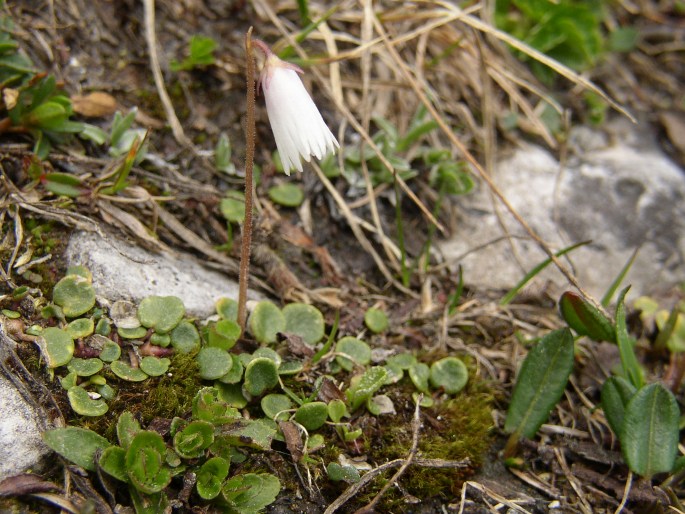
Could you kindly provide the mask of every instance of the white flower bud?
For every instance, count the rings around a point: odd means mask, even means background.
[[[253,41],[265,54],[266,59],[261,72],[259,82],[264,93],[268,116],[285,173],[289,175],[292,168],[303,171],[300,157],[309,162],[312,155],[320,159],[339,148],[339,144],[325,123],[320,113],[298,75],[302,70],[293,64],[285,62],[272,53],[266,44],[258,40]]]

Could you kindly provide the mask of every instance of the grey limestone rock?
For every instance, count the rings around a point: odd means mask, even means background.
[[[5,335],[4,327],[0,321],[0,357],[2,361],[0,368],[0,481],[5,478],[19,474],[29,470],[39,471],[43,459],[50,451],[41,439],[41,432],[46,426],[46,418],[44,413],[40,412],[30,400],[30,394],[17,378],[13,371],[6,368],[9,356],[13,351],[14,342]]]
[[[82,265],[88,268],[93,275],[93,285],[98,297],[111,302],[123,299],[137,303],[144,298],[151,295],[176,296],[182,300],[188,313],[200,317],[207,317],[215,313],[214,302],[221,297],[238,298],[238,283],[218,272],[208,269],[196,259],[183,254],[157,253],[151,252],[111,235],[105,237],[93,232],[74,232],[65,251],[65,258],[68,265]],[[251,291],[248,296],[253,299],[262,299],[258,293]]]
[[[663,153],[653,141],[634,128],[619,122],[608,135],[581,127],[572,133],[571,146],[576,151],[563,167],[550,152],[533,145],[523,146],[496,166],[494,179],[512,205],[540,236],[556,251],[579,241],[592,240],[590,244],[570,252],[568,261],[583,287],[598,297],[603,294],[636,249],[640,249],[636,260],[623,284],[633,284],[632,295],[645,294],[667,288],[685,280],[685,173]],[[498,289],[510,288],[546,256],[500,204],[495,208],[485,184],[476,193],[459,200],[457,230],[449,240],[442,243],[441,250],[449,262],[463,265],[465,282],[475,286]],[[551,265],[537,280],[537,288],[555,284],[559,290],[567,286],[566,279]]]

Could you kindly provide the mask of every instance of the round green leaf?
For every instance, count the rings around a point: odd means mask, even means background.
[[[194,421],[175,434],[173,439],[174,449],[182,458],[191,459],[200,457],[204,452],[212,443],[214,439],[214,428],[212,424],[205,421]]]
[[[360,475],[358,470],[352,466],[349,465],[343,466],[335,462],[330,462],[326,468],[329,479],[333,481],[344,481],[348,483],[357,483],[360,479]]]
[[[340,399],[335,399],[328,403],[328,415],[334,423],[338,423],[345,416],[349,416],[346,405],[344,401]]]
[[[140,369],[148,375],[151,376],[160,376],[167,372],[169,368],[170,362],[169,358],[159,358],[152,356],[145,356],[140,362]]]
[[[300,187],[290,182],[284,182],[272,187],[268,190],[268,194],[271,200],[278,204],[288,207],[297,207],[304,201],[304,193]]]
[[[251,361],[247,366],[245,370],[245,374],[244,385],[246,390],[253,396],[259,396],[268,390],[274,387],[278,384],[278,371],[276,363],[272,360],[266,357],[259,357]]]
[[[257,341],[261,343],[271,343],[275,342],[277,333],[285,331],[286,320],[281,310],[274,304],[268,300],[264,300],[257,303],[250,317],[249,323],[251,332]]]
[[[281,489],[281,484],[279,480],[276,476],[269,474],[242,473],[235,476],[226,481],[222,488],[222,492],[224,496],[231,499],[232,507],[237,512],[246,513],[255,513],[259,512],[269,505],[274,502]]]
[[[64,315],[69,318],[73,318],[81,315],[89,311],[95,304],[95,292],[89,279],[74,274],[62,278],[55,286],[53,290],[53,299],[54,303],[61,307]]]
[[[429,393],[429,384],[430,370],[426,363],[418,362],[409,368],[408,372],[411,379],[417,389],[421,392],[425,393]]]
[[[197,474],[197,490],[200,497],[206,500],[210,500],[218,496],[221,491],[221,487],[228,474],[229,468],[229,462],[221,457],[214,457],[207,460],[200,468]]]
[[[171,471],[165,464],[166,446],[162,437],[157,433],[150,431],[139,431],[132,440],[126,452],[125,463],[129,479],[135,488],[142,493],[151,494],[162,491],[171,481]]]
[[[200,345],[200,336],[194,324],[185,320],[179,323],[171,332],[171,345],[178,352],[186,354],[195,350]]]
[[[50,368],[55,368],[66,364],[72,359],[74,350],[74,342],[70,335],[65,331],[55,327],[48,327],[43,330],[42,336],[45,341],[45,350],[47,363]]]
[[[171,338],[169,334],[162,334],[155,332],[150,337],[150,343],[157,346],[164,347],[164,348],[168,347],[171,341]]]
[[[281,363],[278,369],[278,373],[282,376],[291,375],[295,375],[301,372],[304,367],[302,361],[286,361]]]
[[[280,366],[282,360],[280,355],[272,349],[267,347],[261,347],[253,352],[252,356],[253,358],[264,357],[271,359],[278,366]]]
[[[70,335],[73,339],[77,339],[86,337],[90,335],[94,332],[94,321],[90,318],[81,318],[72,321],[66,326],[66,330]]]
[[[323,402],[317,401],[304,404],[297,409],[295,413],[294,419],[309,431],[315,430],[323,426],[328,418],[328,405]]]
[[[101,351],[99,357],[102,361],[108,362],[112,362],[120,358],[121,352],[121,348],[118,344],[111,340],[107,339],[104,343]]]
[[[375,333],[379,333],[385,331],[388,327],[388,319],[385,313],[381,310],[377,308],[372,307],[367,310],[364,316],[364,321],[366,325],[371,331]]]
[[[231,298],[223,297],[216,301],[215,307],[218,315],[223,319],[229,319],[233,321],[237,321],[237,317],[238,305],[237,301]]]
[[[201,349],[197,356],[197,362],[200,376],[206,380],[215,380],[227,374],[233,365],[233,361],[229,353],[219,348],[206,347]]]
[[[234,346],[241,335],[241,329],[237,322],[229,319],[222,319],[217,322],[207,327],[207,334],[208,346],[213,347],[220,348],[224,350],[228,350]]]
[[[111,333],[112,327],[108,318],[102,317],[98,321],[95,327],[95,333],[98,335],[107,336]]]
[[[91,398],[86,390],[79,386],[73,386],[67,392],[68,398],[73,411],[80,415],[93,417],[102,415],[106,413],[108,409],[107,403],[100,399],[95,400]]]
[[[386,363],[394,367],[397,367],[403,370],[407,370],[413,366],[417,361],[415,356],[409,353],[402,353],[391,356]]]
[[[284,421],[288,419],[289,415],[287,411],[291,409],[293,405],[289,397],[283,394],[267,394],[261,400],[261,406],[262,410],[266,416],[277,421]]]
[[[347,371],[351,371],[355,365],[365,366],[371,362],[371,350],[368,344],[356,338],[350,336],[346,336],[339,340],[336,345],[336,353],[345,355],[337,355],[336,360],[343,369]]]
[[[110,446],[104,450],[99,460],[99,464],[102,469],[110,475],[121,481],[126,482],[128,481],[128,477],[125,464],[126,450],[118,446]]]
[[[119,360],[110,363],[110,368],[113,373],[120,378],[127,381],[136,382],[142,381],[148,378],[147,374],[140,369],[131,367],[131,366]]]
[[[157,333],[167,333],[177,326],[182,320],[185,313],[185,308],[181,299],[174,296],[151,296],[143,299],[138,308],[138,317],[142,325],[149,328],[154,328]]]
[[[323,338],[325,326],[323,315],[316,307],[301,303],[292,303],[285,306],[282,312],[285,318],[285,332],[295,334],[303,338],[306,343],[312,346],[319,342]]]
[[[442,388],[448,394],[455,394],[463,389],[468,381],[468,371],[464,363],[459,359],[455,357],[446,357],[432,364],[430,370],[430,382],[434,388]]]
[[[98,392],[104,400],[109,401],[113,400],[116,396],[116,391],[112,387],[107,384],[102,384],[97,387]]]
[[[230,192],[230,197],[221,199],[220,208],[222,214],[229,222],[236,223],[241,223],[244,221],[245,213],[245,205],[244,194],[237,192]]]
[[[119,336],[125,339],[143,339],[147,334],[147,329],[142,326],[133,328],[129,328],[117,327],[117,332]]]
[[[78,375],[74,372],[70,372],[64,377],[60,381],[61,386],[68,391],[72,387],[76,386],[78,381]]]
[[[72,358],[67,367],[69,371],[75,373],[79,376],[87,377],[98,373],[103,367],[103,361],[98,358],[83,359],[79,358]]]
[[[240,382],[242,378],[244,368],[242,362],[238,356],[234,354],[229,354],[232,360],[232,366],[226,374],[222,376],[218,379],[221,383],[230,384],[236,384]]]

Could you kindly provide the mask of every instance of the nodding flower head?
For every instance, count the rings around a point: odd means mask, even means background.
[[[308,163],[312,155],[321,159],[330,152],[334,152],[339,145],[304,86],[298,74],[303,71],[297,66],[279,59],[263,41],[253,40],[254,44],[264,53],[266,58],[260,74],[259,83],[264,93],[268,116],[285,173],[289,175],[292,168],[303,171],[301,157]]]

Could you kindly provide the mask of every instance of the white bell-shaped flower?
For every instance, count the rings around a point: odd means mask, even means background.
[[[301,157],[308,163],[312,155],[320,159],[339,148],[339,144],[324,121],[320,113],[297,74],[303,72],[299,67],[279,59],[263,41],[254,40],[255,45],[263,51],[266,57],[260,76],[259,82],[264,94],[268,116],[285,173],[289,175],[292,168],[303,171]]]

